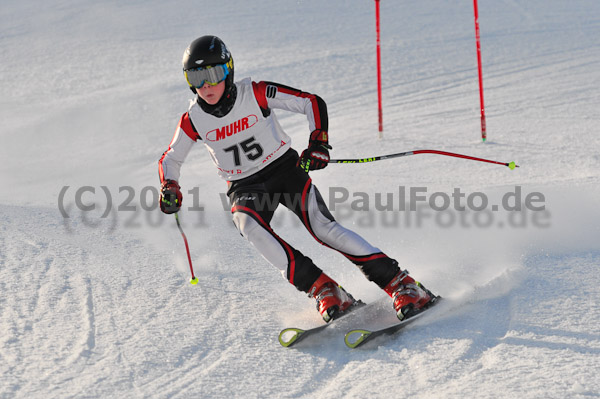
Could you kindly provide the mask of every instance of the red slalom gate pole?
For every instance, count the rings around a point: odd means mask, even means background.
[[[379,138],[383,137],[382,105],[381,74],[381,62],[380,39],[380,0],[375,0],[376,12],[376,43],[377,65],[377,80],[378,102],[378,114],[379,134]]]
[[[477,52],[478,72],[479,86],[480,98],[481,120],[481,130],[482,140],[485,142],[487,138],[485,115],[484,99],[483,90],[482,67],[481,54],[480,35],[479,22],[478,5],[477,0],[474,0],[474,12],[475,28],[476,44]]]

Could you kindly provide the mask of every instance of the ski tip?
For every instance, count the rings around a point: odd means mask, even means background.
[[[279,337],[279,341],[282,346],[288,347],[294,344],[298,339],[298,338],[306,331],[298,328],[286,328],[280,332]]]
[[[371,331],[359,329],[355,329],[350,331],[345,334],[344,340],[346,345],[350,348],[355,348],[362,344],[371,334]]]

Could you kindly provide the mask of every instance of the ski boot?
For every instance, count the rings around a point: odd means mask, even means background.
[[[393,298],[393,305],[399,320],[404,320],[415,315],[429,306],[435,300],[436,296],[419,283],[409,276],[409,272],[400,270],[398,274],[392,279],[384,289],[385,292]]]
[[[317,300],[317,309],[323,318],[327,323],[334,319],[339,317],[356,302],[354,298],[333,280],[323,272],[308,291],[308,296]]]

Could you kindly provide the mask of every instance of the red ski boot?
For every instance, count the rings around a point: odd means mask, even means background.
[[[309,290],[309,297],[314,297],[317,301],[317,309],[327,323],[328,322],[338,317],[355,302],[354,298],[333,280],[324,273],[322,273]]]
[[[408,271],[404,271],[400,270],[399,272],[383,290],[393,298],[393,303],[398,319],[403,320],[414,315],[431,301],[434,295],[419,283],[409,276]]]

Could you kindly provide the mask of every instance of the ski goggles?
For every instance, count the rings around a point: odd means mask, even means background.
[[[230,69],[229,65],[231,61],[229,63],[203,67],[186,70],[183,72],[190,87],[201,88],[206,83],[213,86],[216,85],[226,79],[229,74]]]

